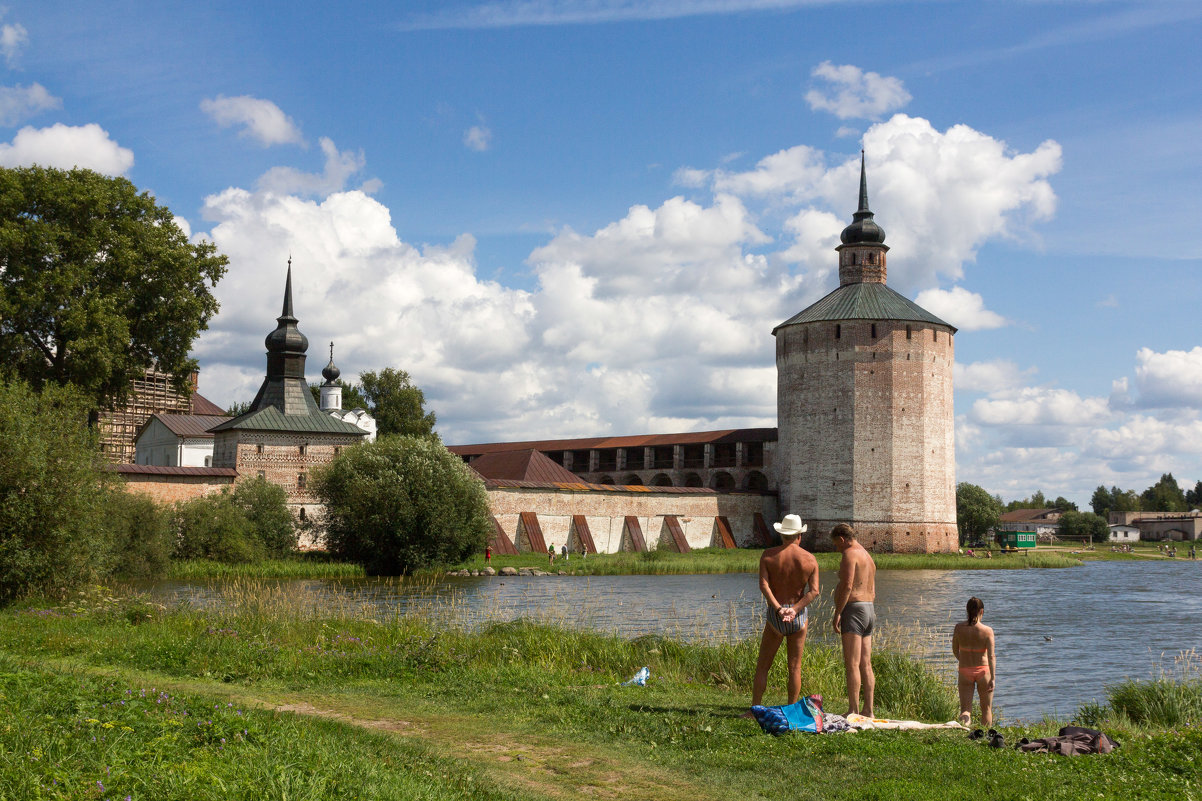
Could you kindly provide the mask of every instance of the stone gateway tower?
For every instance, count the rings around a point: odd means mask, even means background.
[[[840,287],[774,329],[778,382],[778,470],[781,514],[796,513],[810,523],[811,545],[829,545],[829,530],[838,523],[852,524],[865,547],[882,552],[938,552],[955,550],[958,544],[955,501],[953,391],[953,327],[886,286],[886,236],[870,210],[862,155],[859,207],[838,246]]]

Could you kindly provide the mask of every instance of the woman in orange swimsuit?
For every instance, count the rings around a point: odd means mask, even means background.
[[[974,688],[979,696],[983,726],[987,728],[992,725],[992,699],[995,683],[995,643],[993,629],[980,623],[984,608],[983,602],[976,596],[967,601],[967,620],[956,624],[953,635],[952,650],[959,662],[958,690],[961,710],[959,721],[966,726],[970,723]]]

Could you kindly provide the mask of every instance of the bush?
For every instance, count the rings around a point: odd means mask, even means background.
[[[118,578],[131,579],[155,578],[165,574],[169,566],[175,537],[169,508],[158,504],[148,497],[117,488],[110,492],[106,504],[112,536],[112,575]]]
[[[86,426],[90,406],[76,390],[49,384],[38,394],[22,381],[0,381],[0,602],[28,593],[61,596],[105,574],[110,558],[110,531],[105,521],[105,488],[115,480],[103,467],[95,429]]]
[[[287,507],[287,496],[282,487],[271,483],[261,477],[238,483],[232,492],[231,501],[245,516],[249,525],[249,537],[260,545],[264,553],[270,557],[281,557],[289,555],[296,550],[298,543],[298,533],[291,514]]]
[[[251,525],[243,511],[234,503],[230,494],[224,492],[180,503],[176,508],[176,557],[189,559],[204,558],[227,563],[243,563],[257,561],[263,557],[262,547],[251,538]]]
[[[400,575],[420,568],[454,564],[484,548],[491,524],[487,496],[482,481],[435,437],[387,436],[371,443],[344,450],[331,464],[315,472],[315,491],[326,507],[326,540],[328,549],[339,558],[362,564],[369,575]]]

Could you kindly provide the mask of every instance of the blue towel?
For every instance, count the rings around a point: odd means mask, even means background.
[[[778,735],[793,731],[817,733],[822,731],[822,709],[809,697],[804,697],[794,704],[768,707],[757,705],[751,707],[751,711],[763,730],[768,733]]]

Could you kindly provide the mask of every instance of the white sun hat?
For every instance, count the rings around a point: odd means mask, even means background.
[[[802,522],[800,517],[795,514],[790,514],[785,516],[782,522],[773,524],[777,532],[783,535],[790,536],[798,535],[807,531],[808,526]]]

